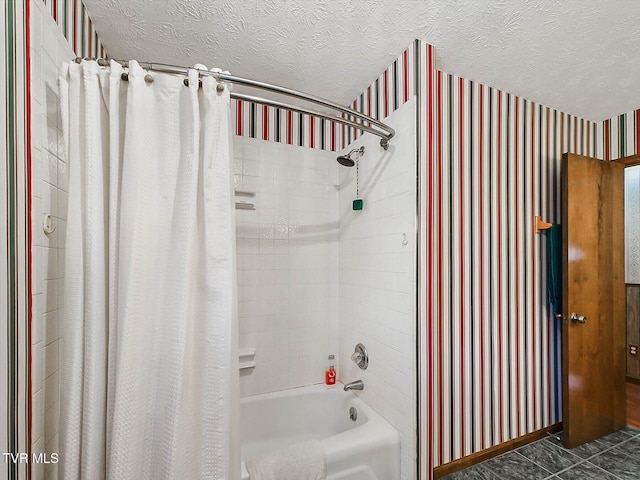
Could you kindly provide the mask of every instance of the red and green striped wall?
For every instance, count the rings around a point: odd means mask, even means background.
[[[3,155],[4,159],[3,214],[6,224],[5,237],[3,243],[6,247],[6,292],[3,292],[6,326],[0,334],[6,355],[0,363],[6,374],[6,384],[0,390],[7,393],[2,403],[7,407],[3,414],[7,416],[2,422],[7,428],[1,434],[6,436],[3,442],[11,453],[28,452],[30,444],[29,433],[30,429],[29,364],[31,293],[30,210],[29,206],[31,165],[30,160],[30,119],[29,98],[30,94],[29,47],[29,0],[4,2],[2,15],[3,45],[2,85],[4,98],[3,117]],[[0,466],[1,477],[13,480],[26,477],[28,466],[4,460]]]
[[[232,107],[236,135],[292,145],[324,150],[336,151],[341,148],[340,125],[332,121],[309,115],[256,103],[237,100]]]
[[[603,121],[599,126],[600,132],[599,137],[601,140],[599,143],[599,149],[597,157],[606,160],[612,160],[640,153],[640,108]]]
[[[560,420],[559,325],[550,315],[547,305],[546,282],[546,237],[534,233],[534,216],[540,214],[545,221],[556,222],[560,220],[560,162],[562,153],[566,151],[593,156],[597,153],[598,128],[596,124],[479,83],[438,71],[434,83],[434,173],[428,206],[433,223],[427,246],[434,260],[431,271],[430,310],[433,357],[433,466],[438,466],[548,426]]]
[[[293,145],[323,150],[336,151],[343,149],[361,134],[358,130],[327,120],[313,116],[251,102],[236,101],[233,110],[236,135]],[[351,103],[350,108],[380,120],[385,118],[396,110],[415,94],[414,79],[415,75],[414,62],[414,44],[412,44],[370,85]]]
[[[427,278],[424,283],[428,312],[421,335],[429,348],[424,361],[432,366],[422,371],[422,381],[433,387],[422,400],[433,417],[422,420],[432,441],[421,453],[435,467],[554,424],[561,419],[559,344],[559,325],[548,313],[546,291],[546,245],[543,236],[534,234],[533,224],[536,213],[553,222],[560,219],[560,158],[567,151],[593,156],[597,155],[600,125],[493,88],[435,70],[432,46],[418,42],[414,48],[420,52],[418,85],[422,88],[419,109],[420,143],[425,150],[421,158],[427,205],[421,219],[425,225]],[[365,94],[350,105],[357,110],[368,104]],[[345,128],[344,143],[357,138],[360,133]],[[384,84],[384,73],[375,85]],[[381,118],[395,109],[397,102]]]
[[[415,41],[407,48],[349,105],[350,108],[378,120],[383,120],[395,111],[415,95],[415,56],[416,46]],[[341,126],[342,135],[341,149],[343,149],[363,133],[352,127]]]
[[[435,438],[434,421],[434,359],[434,318],[432,314],[438,286],[430,272],[434,271],[436,251],[433,246],[434,229],[436,213],[433,202],[436,182],[435,149],[436,134],[435,99],[437,75],[434,46],[416,39],[415,48],[417,113],[416,120],[416,147],[418,190],[417,215],[418,219],[417,282],[417,310],[418,318],[416,335],[418,351],[418,379],[417,392],[418,414],[418,455],[419,463],[418,468],[419,478],[431,480],[433,476],[434,455],[433,444]]]
[[[49,12],[60,28],[77,56],[84,57],[105,58],[105,51],[82,0],[38,0],[43,2],[48,8]]]

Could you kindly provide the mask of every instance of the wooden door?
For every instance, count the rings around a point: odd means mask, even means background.
[[[571,448],[625,427],[625,312],[624,253],[624,165],[572,154],[564,154],[562,164],[563,301],[563,322],[562,361],[564,446]]]

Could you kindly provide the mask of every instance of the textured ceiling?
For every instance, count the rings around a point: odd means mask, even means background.
[[[590,120],[600,120],[640,107],[640,1],[630,0],[545,0],[529,1],[507,0],[285,0],[83,0],[110,57],[186,65],[201,63],[229,70],[234,74],[290,87],[346,104],[377,77],[414,38],[422,39],[436,46],[437,66],[444,71],[478,81]]]

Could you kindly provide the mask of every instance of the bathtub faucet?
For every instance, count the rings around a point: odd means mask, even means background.
[[[362,380],[358,380],[351,382],[344,385],[344,391],[357,390],[364,390],[364,384]]]

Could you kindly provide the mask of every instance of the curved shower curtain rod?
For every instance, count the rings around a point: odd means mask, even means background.
[[[349,108],[340,105],[325,99],[288,88],[236,76],[220,72],[215,72],[204,70],[197,70],[200,75],[212,76],[218,80],[268,91],[292,97],[308,102],[313,103],[336,110],[356,120],[341,117],[324,113],[274,100],[231,92],[231,98],[246,101],[263,104],[274,107],[281,108],[315,116],[349,126],[381,137],[380,144],[383,149],[387,150],[390,141],[395,135],[395,130],[383,122]],[[147,70],[173,74],[188,74],[190,68],[149,62],[139,62],[140,66]],[[105,59],[95,59],[100,66],[109,66],[109,61]],[[124,67],[128,67],[128,61],[114,60]],[[81,61],[80,57],[75,60]]]

